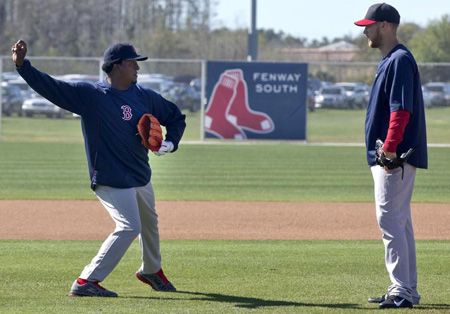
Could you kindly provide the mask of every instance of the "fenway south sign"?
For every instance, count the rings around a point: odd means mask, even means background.
[[[208,103],[206,107],[204,121],[206,138],[213,138],[243,140],[248,139],[275,139],[306,140],[306,106],[307,84],[307,65],[302,63],[229,62],[218,62],[212,61],[207,63],[207,80],[206,87]]]

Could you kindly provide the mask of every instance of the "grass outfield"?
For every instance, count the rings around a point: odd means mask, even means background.
[[[9,254],[1,254],[0,313],[199,313],[229,313],[255,311],[259,313],[353,313],[377,311],[375,305],[366,303],[367,297],[383,293],[388,283],[388,277],[384,268],[382,243],[378,241],[162,241],[162,251],[165,270],[178,289],[180,293],[159,293],[152,291],[133,277],[139,265],[140,254],[137,241],[133,244],[114,272],[104,282],[105,287],[116,291],[120,297],[116,299],[88,298],[70,298],[66,296],[72,282],[101,244],[97,241],[0,241],[0,251]],[[442,313],[450,311],[450,270],[448,241],[417,241],[418,254],[419,284],[422,302],[415,310],[421,313]]]
[[[2,128],[1,133],[3,141],[12,142],[52,142],[81,143],[82,139],[79,119],[68,118],[63,120],[42,118],[19,118],[15,117],[9,118],[7,117],[2,119]],[[350,143],[364,143],[364,130],[365,110],[332,110],[322,109],[308,114],[307,129],[308,142],[313,143],[333,142]],[[427,135],[429,143],[450,143],[450,107],[446,108],[435,108],[427,110]],[[186,140],[200,140],[200,112],[192,113],[186,112],[186,117],[187,127],[183,139]]]
[[[153,181],[158,200],[232,200],[255,201],[306,201],[373,202],[373,185],[370,172],[365,162],[365,153],[363,147],[328,147],[304,145],[295,145],[284,143],[275,145],[183,145],[177,153],[161,157],[151,156],[151,163],[154,170]],[[90,189],[83,144],[49,143],[16,143],[2,142],[0,146],[0,199],[92,199],[93,195]],[[414,196],[414,202],[433,202],[450,203],[449,183],[450,173],[450,148],[430,148],[430,169],[426,171],[418,170]]]
[[[365,110],[319,110],[308,114],[308,141],[312,143],[330,142],[357,143],[364,143],[364,132]],[[427,134],[428,143],[450,143],[450,107],[444,108],[434,108],[426,110]]]
[[[287,143],[236,145],[182,145],[177,153],[159,158],[151,154],[151,164],[154,170],[153,180],[158,199],[165,200],[221,200],[308,201],[372,202],[372,178],[366,165],[364,147],[325,147]],[[90,191],[83,143],[78,119],[17,118],[2,118],[2,140],[0,144],[0,199],[90,199],[94,196]],[[309,114],[308,133],[312,142],[362,142],[363,110],[319,110]],[[414,197],[414,202],[450,202],[450,148],[429,148],[429,171],[418,171]],[[450,143],[450,108],[437,108],[427,111],[429,143]],[[187,115],[187,129],[185,139],[198,139],[199,113]]]

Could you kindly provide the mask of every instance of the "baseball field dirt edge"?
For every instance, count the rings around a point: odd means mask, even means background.
[[[159,201],[157,207],[161,240],[182,239],[205,240],[209,239],[242,240],[335,240],[380,240],[380,235],[375,216],[374,205],[370,203],[313,203],[281,202],[238,202],[234,201],[220,202],[194,201]],[[98,201],[44,200],[1,200],[0,205],[0,239],[49,240],[103,240],[114,228],[113,222]],[[412,203],[416,240],[450,240],[450,230],[446,222],[450,221],[450,204]]]

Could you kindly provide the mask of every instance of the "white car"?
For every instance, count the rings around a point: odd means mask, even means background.
[[[450,106],[450,83],[444,82],[430,82],[424,85],[427,90],[430,94],[433,99],[434,97],[434,106]]]
[[[369,91],[370,89],[368,85],[363,83],[355,82],[341,82],[334,84],[337,86],[343,87],[345,89],[347,96],[351,99],[351,103],[352,107],[361,108],[366,108],[369,100]]]
[[[63,109],[55,105],[46,99],[42,97],[36,95],[33,97],[25,100],[22,105],[22,114],[28,117],[32,117],[34,115],[46,115],[47,117],[62,118],[65,116],[66,111]]]
[[[348,96],[344,88],[340,86],[331,85],[331,86],[324,87],[319,90],[315,97],[315,108],[334,108],[338,109],[351,108],[353,107],[352,99]]]

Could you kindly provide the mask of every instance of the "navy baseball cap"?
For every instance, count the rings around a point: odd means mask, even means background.
[[[142,61],[148,59],[148,57],[137,54],[136,50],[131,44],[125,43],[118,43],[112,45],[105,50],[104,55],[104,64],[101,66],[104,71],[110,67],[115,63],[125,60],[131,60]]]
[[[377,22],[387,22],[395,24],[400,24],[400,17],[399,13],[395,8],[388,4],[384,3],[378,3],[369,7],[369,8],[364,19],[354,22],[355,25],[360,26],[366,26],[374,24]]]

